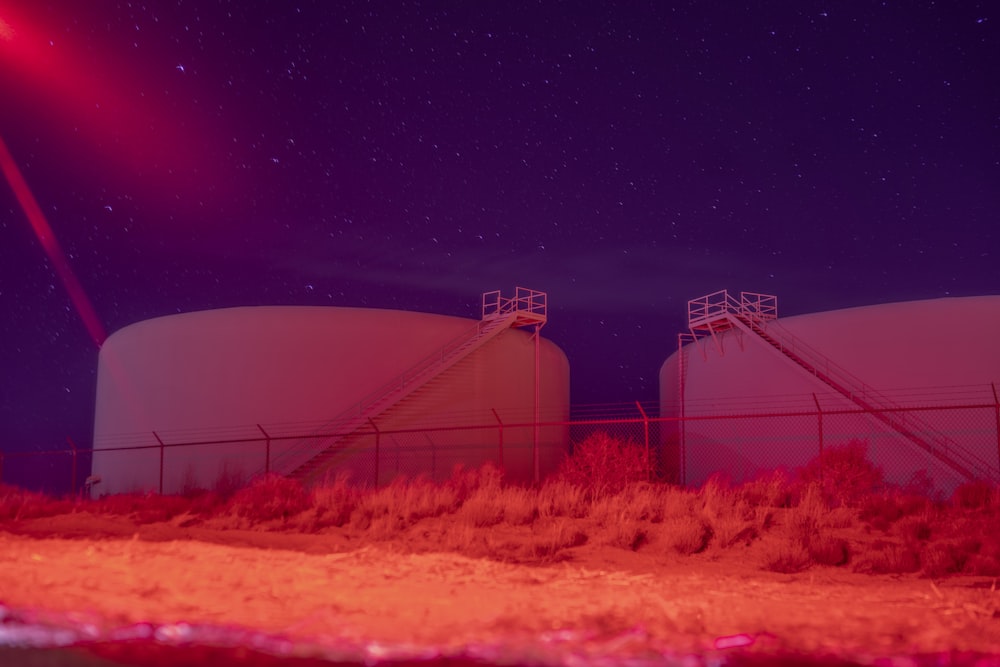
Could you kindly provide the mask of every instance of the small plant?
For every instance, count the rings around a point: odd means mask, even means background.
[[[812,558],[808,550],[801,540],[793,538],[769,540],[762,545],[762,555],[761,568],[768,571],[783,573],[797,573],[809,568],[812,563]]]
[[[711,526],[700,517],[694,516],[687,517],[673,517],[664,521],[660,529],[661,539],[667,548],[681,555],[690,555],[700,553],[708,547],[713,535]]]
[[[955,507],[967,510],[978,510],[998,506],[998,496],[997,487],[985,481],[977,480],[962,484],[954,491],[951,501]]]
[[[231,514],[249,520],[253,523],[281,519],[287,519],[313,506],[310,493],[296,480],[272,474],[261,477],[248,486],[237,491],[229,503],[228,509]]]
[[[342,527],[348,523],[359,501],[360,492],[349,485],[349,474],[339,474],[333,482],[316,488],[313,492],[313,496],[317,515],[316,522],[317,526],[326,526]]]
[[[537,502],[539,517],[544,518],[572,518],[579,519],[587,516],[590,508],[587,502],[584,489],[559,478],[544,482],[537,496]]]
[[[867,458],[867,443],[859,440],[853,440],[844,445],[827,448],[824,452],[800,469],[798,479],[803,484],[818,484],[822,491],[824,499],[832,505],[853,505],[884,488],[883,472]]]
[[[70,511],[74,504],[68,500],[56,500],[44,494],[30,491],[16,487],[0,484],[0,520],[16,520],[52,516]]]
[[[638,445],[611,437],[608,433],[598,432],[574,446],[573,454],[564,459],[558,473],[559,478],[584,489],[588,499],[592,500],[619,493],[629,484],[647,480],[650,472],[646,456],[646,451]]]
[[[880,493],[872,494],[859,501],[860,509],[859,519],[869,523],[872,527],[882,531],[887,531],[891,526],[902,518],[925,513],[929,510],[930,502],[926,497],[895,490],[888,490]]]
[[[918,551],[914,546],[882,540],[877,540],[858,555],[854,560],[853,570],[860,573],[871,574],[887,574],[910,573],[919,571],[921,566]]]

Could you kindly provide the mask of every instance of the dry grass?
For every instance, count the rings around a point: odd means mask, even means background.
[[[572,549],[587,544],[676,556],[743,550],[765,570],[794,573],[811,567],[846,567],[865,573],[920,573],[931,578],[962,574],[1000,577],[1000,490],[981,481],[963,485],[946,502],[915,493],[913,484],[898,489],[884,484],[881,473],[865,458],[863,442],[830,449],[795,475],[778,470],[737,486],[715,476],[697,490],[647,482],[643,450],[600,434],[580,444],[561,472],[537,488],[507,485],[496,468],[456,469],[449,480],[437,484],[424,478],[398,479],[379,489],[356,487],[343,475],[311,490],[290,479],[269,475],[231,492],[229,476],[221,475],[219,489],[176,496],[121,494],[93,500],[57,499],[7,486],[0,486],[0,525],[74,512],[124,516],[138,524],[166,521],[224,529],[248,528],[304,532],[336,532],[355,545],[371,541],[393,541],[405,548],[450,550],[473,556],[521,562],[548,563],[570,557]]]

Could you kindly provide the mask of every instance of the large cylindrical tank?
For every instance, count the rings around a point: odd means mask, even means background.
[[[229,308],[161,317],[126,326],[108,338],[99,356],[92,473],[100,478],[96,494],[138,491],[176,492],[239,483],[262,471],[288,473],[302,461],[304,450],[336,446],[349,449],[332,460],[329,473],[349,472],[359,484],[384,483],[399,474],[448,477],[457,463],[471,468],[487,461],[501,463],[509,479],[531,480],[537,451],[540,474],[553,470],[568,448],[568,426],[532,427],[536,414],[547,422],[567,422],[569,410],[569,367],[564,353],[550,341],[533,338],[533,328],[507,328],[428,381],[420,375],[417,389],[385,410],[370,413],[371,399],[415,380],[401,375],[417,366],[433,368],[435,355],[444,355],[477,324],[474,320],[406,311],[355,308],[274,306]],[[355,429],[351,442],[320,435]]]
[[[840,371],[854,377],[855,401],[822,380],[823,368],[811,373],[739,327],[685,345],[667,359],[660,371],[661,416],[685,418],[665,425],[665,455],[669,474],[690,484],[700,484],[717,471],[739,480],[776,467],[797,468],[817,456],[819,449],[857,440],[866,441],[870,458],[885,471],[887,479],[899,483],[933,483],[937,490],[946,492],[968,478],[927,450],[931,448],[949,457],[948,449],[958,446],[978,468],[975,472],[996,476],[1000,466],[994,388],[1000,377],[1000,296],[985,296],[892,303],[780,318],[764,325],[795,344],[805,345]],[[889,408],[880,418],[865,407]],[[942,410],[914,409],[945,406]]]

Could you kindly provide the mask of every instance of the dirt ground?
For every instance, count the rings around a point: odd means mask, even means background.
[[[74,515],[19,522],[0,533],[0,607],[45,623],[71,623],[105,639],[143,622],[184,632],[182,623],[264,633],[323,656],[322,647],[353,646],[371,662],[397,655],[421,656],[476,655],[488,663],[564,664],[570,654],[581,664],[629,658],[655,662],[695,655],[725,662],[729,655],[760,656],[795,655],[870,663],[878,657],[906,665],[906,656],[949,656],[950,664],[1000,664],[1000,593],[993,578],[961,577],[933,580],[913,575],[873,576],[822,566],[792,576],[762,572],[744,552],[673,558],[590,545],[569,549],[566,561],[542,566],[505,563],[432,551],[432,545],[347,543],[336,535],[217,530],[164,523],[135,526],[127,518]]]

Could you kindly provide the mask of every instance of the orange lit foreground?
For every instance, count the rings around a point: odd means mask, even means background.
[[[739,558],[669,561],[595,546],[582,548],[570,562],[540,568],[437,553],[393,553],[392,544],[332,554],[348,546],[327,535],[269,534],[242,531],[210,532],[162,524],[140,527],[135,539],[35,539],[0,532],[0,613],[0,644],[31,644],[21,621],[71,629],[55,639],[77,647],[60,649],[60,664],[94,653],[129,664],[327,664],[528,664],[549,665],[632,664],[764,664],[778,656],[792,659],[784,664],[870,664],[875,657],[912,656],[886,660],[879,664],[999,664],[983,654],[1000,655],[997,595],[986,582],[955,578],[938,584],[917,577],[860,575],[826,568],[792,576],[757,572]],[[87,515],[77,515],[64,531],[85,534]],[[10,665],[18,653],[3,647],[0,661]],[[196,541],[192,537],[227,541],[230,546]]]

